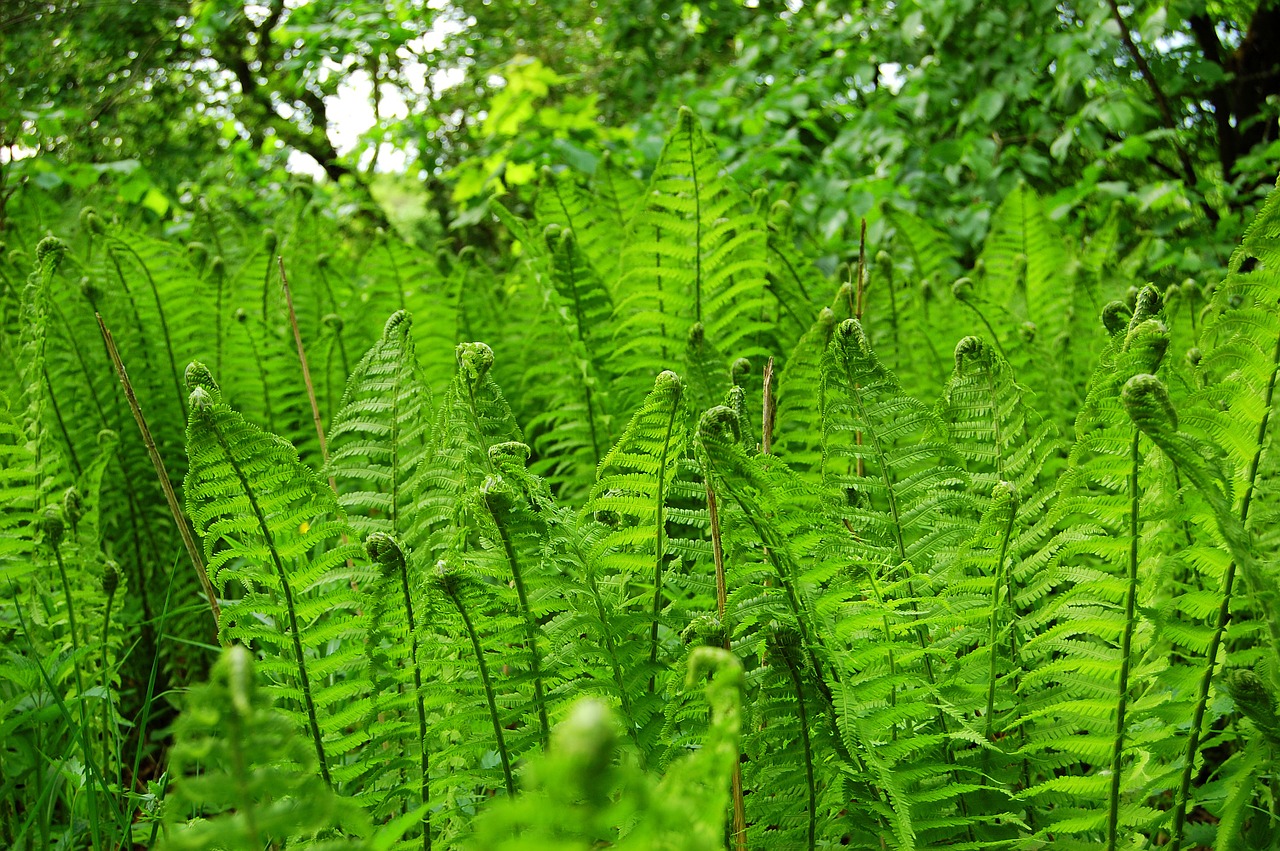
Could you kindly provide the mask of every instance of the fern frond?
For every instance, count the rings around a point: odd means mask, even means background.
[[[545,233],[549,282],[539,286],[538,322],[521,339],[521,406],[528,413],[527,428],[540,459],[537,469],[546,474],[561,498],[569,502],[580,502],[591,488],[595,471],[613,439],[610,387],[612,376],[604,367],[611,338],[612,301],[573,233],[552,225]]]
[[[768,353],[766,317],[767,250],[765,229],[751,213],[747,199],[731,181],[690,111],[683,108],[652,179],[645,205],[632,222],[620,264],[620,277],[614,296],[617,314],[614,372],[628,379],[623,401],[638,402],[642,380],[674,365],[673,357],[683,348],[682,332],[696,322],[703,323],[707,338],[720,350],[737,357]]]
[[[918,401],[903,394],[895,376],[878,361],[858,321],[850,318],[837,327],[822,363],[823,474],[828,487],[842,491],[848,504],[845,514],[864,543],[883,551],[882,564],[912,563],[917,570],[929,571],[932,556],[942,547],[958,543],[968,536],[963,518],[973,510],[962,489],[967,482],[953,448],[947,443],[945,426],[937,415]]]
[[[604,460],[584,511],[604,522],[609,531],[590,538],[589,567],[603,581],[618,582],[625,591],[628,606],[643,606],[646,611],[644,635],[629,635],[625,640],[645,642],[647,693],[632,702],[637,722],[645,729],[658,705],[662,634],[668,624],[678,624],[683,617],[670,589],[672,582],[707,555],[704,542],[683,537],[677,529],[702,526],[705,508],[695,511],[680,505],[684,500],[682,463],[689,446],[688,412],[685,406],[683,382],[673,373],[665,372],[657,377],[652,391],[633,416],[626,430]],[[647,748],[653,743],[643,736]],[[672,629],[678,634],[683,626]]]
[[[396,312],[388,319],[381,339],[369,350],[353,370],[344,393],[341,409],[334,418],[329,435],[330,460],[326,471],[338,487],[338,501],[347,514],[352,527],[363,537],[374,531],[402,537],[410,528],[416,495],[409,487],[422,463],[430,440],[429,421],[433,413],[430,391],[421,373],[412,334],[412,318],[405,312]]]
[[[184,489],[188,512],[204,543],[211,581],[228,599],[223,606],[220,633],[224,640],[250,641],[263,649],[261,667],[276,691],[296,705],[295,723],[310,734],[324,781],[341,783],[352,778],[343,756],[366,740],[368,732],[355,723],[365,715],[363,671],[364,624],[353,585],[374,579],[353,530],[340,517],[334,494],[315,472],[301,463],[292,445],[251,425],[222,401],[219,392],[198,385],[192,390],[187,442],[189,465]]]

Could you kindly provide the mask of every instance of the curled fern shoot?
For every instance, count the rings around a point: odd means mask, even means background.
[[[492,477],[481,486],[481,498],[493,519],[501,546],[509,567],[516,592],[529,653],[541,739],[544,748],[549,744],[550,736],[541,654],[539,647],[539,629],[530,603],[525,577],[526,569],[513,537],[523,522],[525,530],[537,534],[529,517],[522,516],[521,494],[500,478]],[[521,473],[529,456],[529,447],[523,443],[512,442],[490,446],[490,456],[498,470],[517,476],[511,465],[517,465]]]

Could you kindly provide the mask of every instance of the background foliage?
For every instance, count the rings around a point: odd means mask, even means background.
[[[1275,463],[1269,428],[1280,350],[1278,153],[1280,7],[1273,3],[797,3],[39,2],[20,1],[0,13],[0,399],[0,845],[45,847],[518,847],[1279,848]],[[375,121],[356,135],[345,116],[365,93]]]

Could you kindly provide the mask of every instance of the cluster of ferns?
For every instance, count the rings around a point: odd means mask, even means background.
[[[152,237],[87,207],[76,221],[36,196],[13,199],[17,243],[0,255],[0,351],[12,364],[0,386],[0,844],[15,847],[301,848],[802,849],[1270,848],[1280,841],[1280,629],[1276,567],[1280,469],[1269,429],[1280,350],[1280,192],[1273,195],[1213,280],[1141,286],[1119,213],[1071,243],[1028,186],[1008,196],[972,269],[962,270],[945,233],[896,208],[878,215],[885,248],[828,276],[802,252],[784,201],[746,195],[726,173],[690,113],[682,112],[647,185],[605,158],[590,177],[548,169],[532,204],[495,212],[515,248],[501,269],[471,251],[430,255],[383,233],[333,238],[340,226],[297,197],[267,232],[248,233],[229,212],[203,204],[172,233]]]

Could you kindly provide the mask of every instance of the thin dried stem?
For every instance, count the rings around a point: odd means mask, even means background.
[[[715,568],[717,611],[726,634],[722,646],[727,651],[731,651],[731,636],[725,619],[727,606],[727,579],[725,569],[721,530],[715,493],[708,475],[704,483],[707,501]],[[740,761],[734,765],[732,780],[732,795],[733,815],[732,838],[735,851],[746,851],[746,837],[745,808],[741,765]],[[772,358],[768,368],[772,368]]]
[[[283,290],[286,300],[289,319],[296,344],[304,381],[313,415],[313,420],[319,443],[322,459],[327,468],[328,458],[327,443],[317,399],[299,327],[282,255],[276,257]],[[331,488],[337,493],[335,478],[331,474],[329,481]]]
[[[215,626],[220,623],[220,609],[202,554],[180,505],[163,461],[138,401],[133,387],[112,336],[100,314],[95,313],[99,328],[109,355],[123,388],[126,399],[141,433],[144,445],[152,462],[170,510],[209,604],[215,620]]]
[[[767,359],[763,373],[762,435],[761,452],[766,455],[771,453],[772,435],[776,413],[776,402],[773,394],[774,372],[774,360],[772,356]]]

